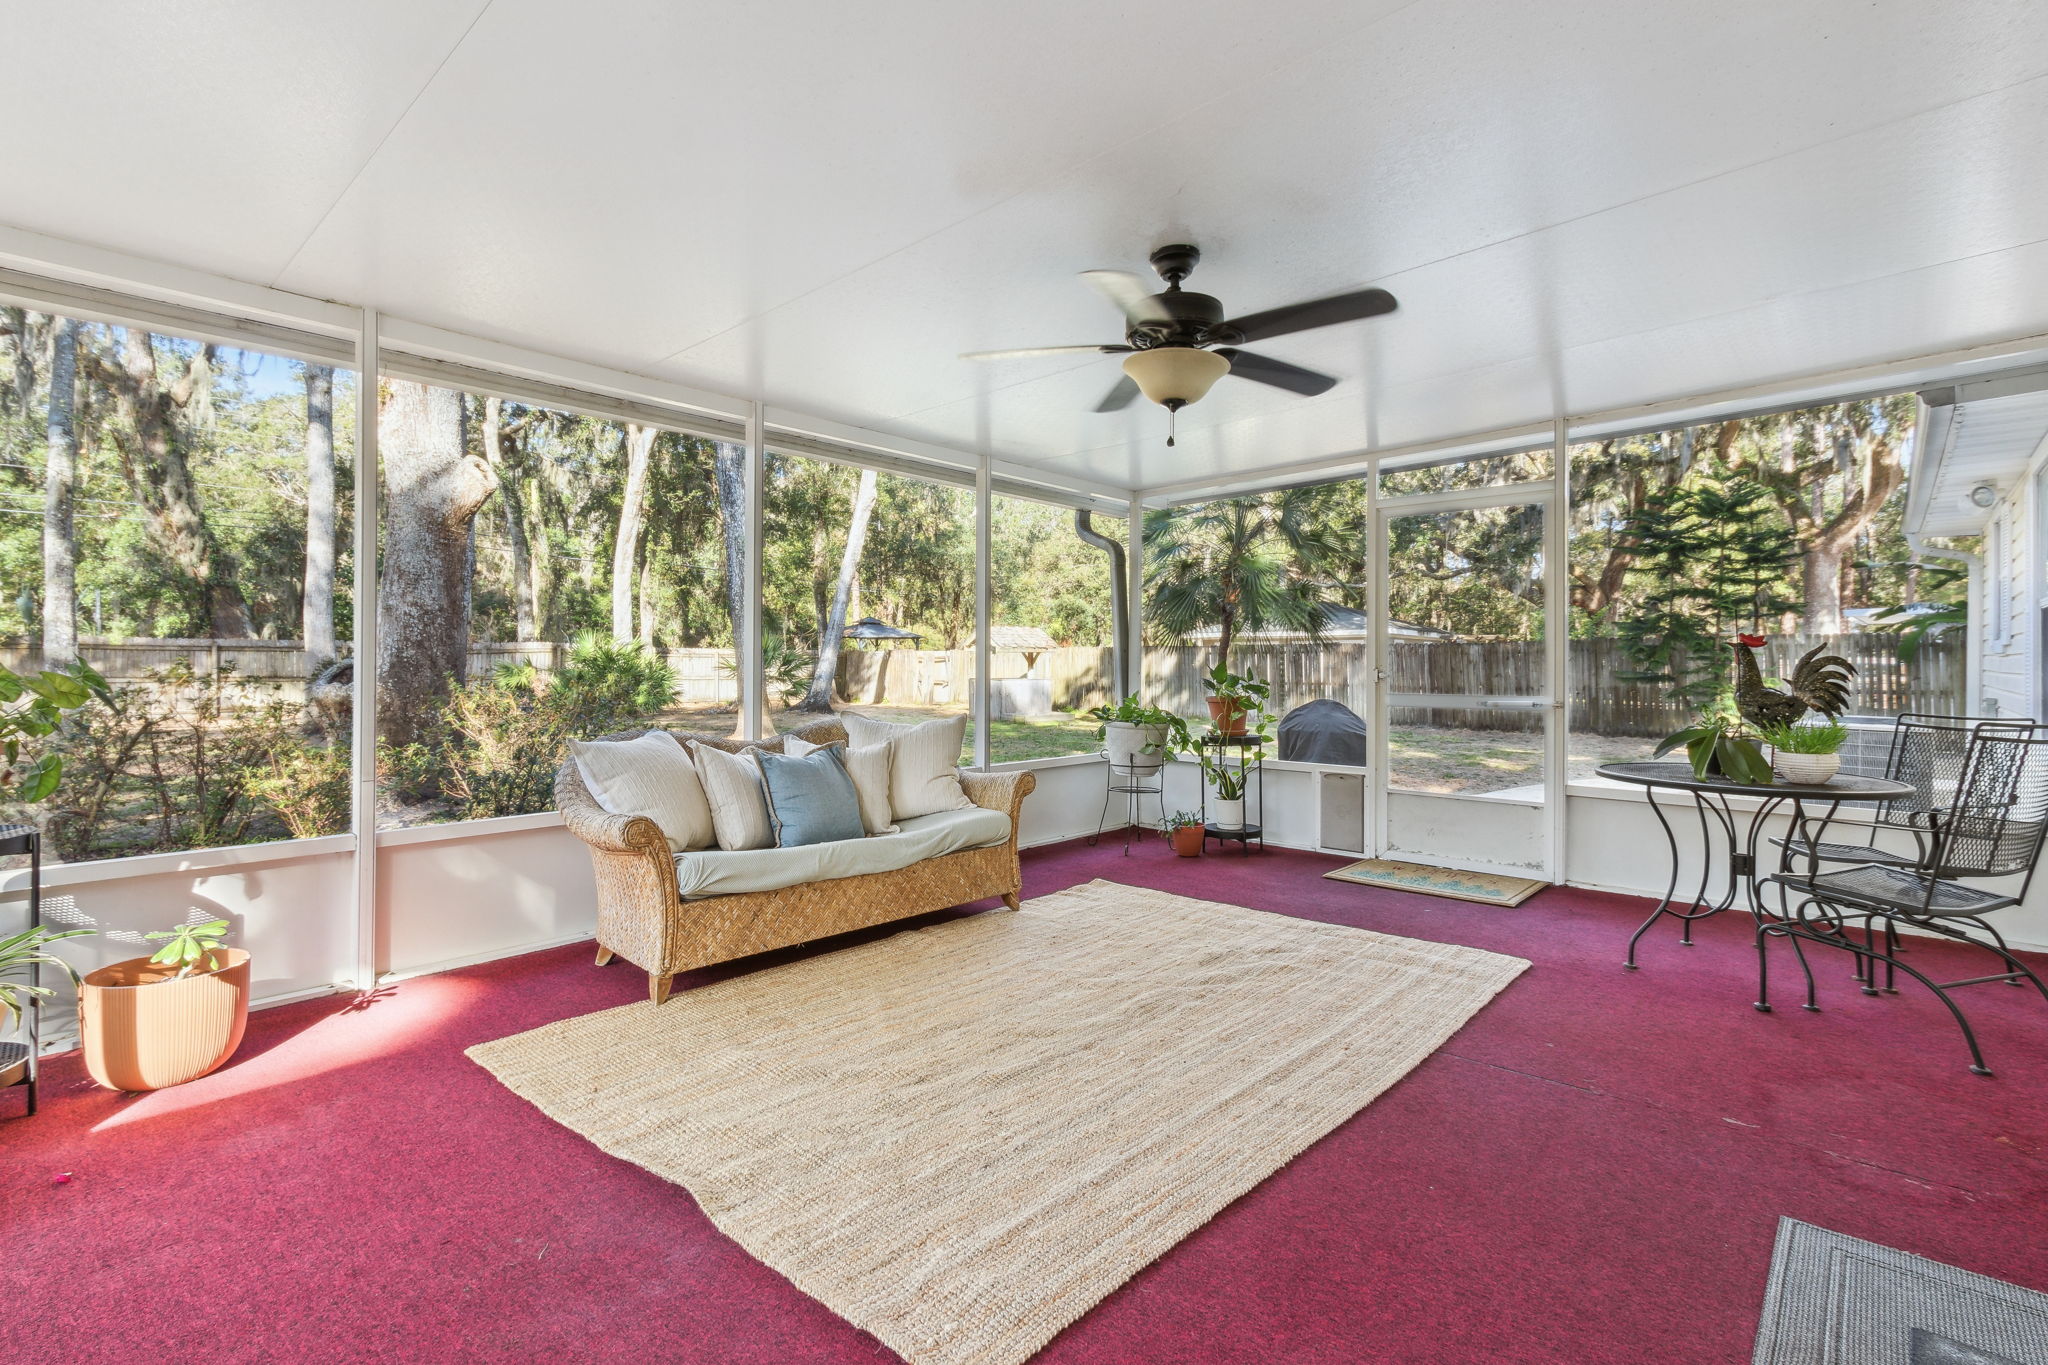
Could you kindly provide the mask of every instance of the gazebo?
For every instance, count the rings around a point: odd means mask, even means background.
[[[875,617],[869,616],[860,619],[845,630],[843,636],[845,640],[870,648],[887,648],[907,642],[912,649],[918,647],[922,640],[921,634],[890,625]]]

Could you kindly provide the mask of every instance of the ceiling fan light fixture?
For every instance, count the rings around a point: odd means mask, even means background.
[[[1177,407],[1199,401],[1219,379],[1230,371],[1230,361],[1215,353],[1184,346],[1167,346],[1135,351],[1124,359],[1123,369],[1147,399],[1162,406]]]

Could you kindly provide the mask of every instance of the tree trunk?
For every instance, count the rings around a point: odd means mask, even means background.
[[[809,712],[832,712],[836,686],[836,670],[853,584],[857,576],[869,522],[877,495],[877,478],[874,469],[862,469],[854,497],[847,537],[830,610],[819,641],[818,659],[812,683],[806,695],[794,709]]]
[[[1839,634],[1843,627],[1840,580],[1845,556],[1841,545],[1831,538],[1815,542],[1807,547],[1802,563],[1802,585],[1805,598],[1803,632],[1810,636]]]
[[[613,640],[622,643],[634,640],[634,602],[639,543],[644,523],[644,505],[654,443],[658,433],[656,428],[628,425],[625,440],[628,465],[612,559],[611,584]]]
[[[77,474],[77,443],[74,419],[78,323],[72,319],[58,320],[54,336],[46,427],[45,509],[43,519],[43,578],[42,637],[45,668],[63,668],[77,661],[75,494]]]
[[[732,636],[737,646],[745,604],[745,563],[746,545],[745,476],[746,446],[718,441],[715,445],[714,469],[724,551],[724,593]]]
[[[650,546],[643,543],[638,574],[638,639],[651,648],[656,644],[653,555]]]
[[[167,390],[159,383],[152,335],[140,329],[123,328],[118,365],[94,364],[95,372],[113,392],[121,420],[120,446],[125,481],[144,510],[146,534],[153,548],[192,582],[214,638],[247,638],[252,632],[248,609],[240,589],[233,559],[221,553],[205,516],[190,469],[180,411],[204,411],[201,386],[210,386],[214,347],[207,345],[191,360],[184,375]]]
[[[328,366],[308,365],[304,373],[306,400],[305,462],[307,482],[307,501],[301,636],[304,649],[313,661],[333,660],[337,653],[334,607],[336,556],[336,507],[333,396],[334,371]]]
[[[11,332],[16,340],[13,349],[13,376],[14,404],[23,414],[27,414],[32,404],[36,380],[35,369],[36,343],[29,313],[24,309],[13,305],[0,308],[0,332]],[[62,324],[75,328],[76,324],[67,320]],[[6,404],[0,401],[0,411],[6,410]]]
[[[524,459],[514,459],[509,443],[516,438],[505,429],[502,416],[503,401],[496,397],[486,397],[482,417],[482,443],[485,456],[496,475],[510,550],[510,577],[515,616],[515,639],[523,643],[537,639],[539,579],[531,552],[523,484]]]
[[[466,572],[472,519],[491,493],[495,481],[489,467],[465,451],[461,394],[450,390],[386,378],[379,422],[385,496],[384,549],[378,595],[379,631],[377,674],[380,738],[396,744],[412,743],[454,682],[465,678],[468,648]]]

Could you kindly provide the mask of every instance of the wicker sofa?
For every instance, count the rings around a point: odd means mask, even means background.
[[[1029,772],[997,774],[959,773],[963,788],[973,804],[1008,815],[1010,836],[1001,844],[943,854],[896,870],[803,883],[777,889],[686,899],[679,893],[674,857],[660,829],[647,817],[610,815],[592,799],[573,760],[558,768],[554,795],[569,830],[588,846],[594,866],[597,897],[597,962],[601,967],[618,955],[648,972],[651,999],[658,1005],[667,999],[675,973],[995,896],[1016,910],[1021,884],[1016,834],[1022,803],[1036,783]],[[846,739],[844,727],[836,720],[823,719],[791,732],[817,745]],[[686,738],[735,753],[751,746],[746,742],[692,734]],[[779,753],[785,736],[777,736],[758,745]]]

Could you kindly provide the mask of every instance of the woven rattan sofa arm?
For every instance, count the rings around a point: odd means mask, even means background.
[[[594,848],[612,852],[637,852],[669,854],[667,840],[657,825],[645,816],[615,815],[598,806],[584,785],[572,760],[561,765],[555,779],[556,804],[570,832]]]
[[[1035,789],[1036,776],[1028,771],[997,773],[980,773],[961,771],[959,776],[963,789],[971,802],[983,808],[1002,811],[1009,816],[1012,824],[1011,842],[1016,843],[1018,822],[1024,798]]]

